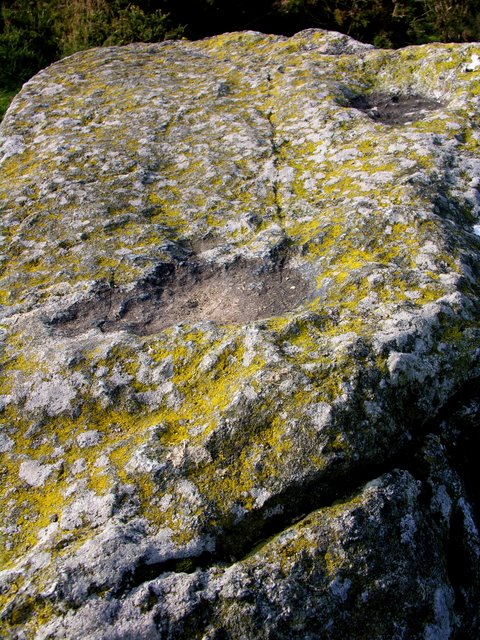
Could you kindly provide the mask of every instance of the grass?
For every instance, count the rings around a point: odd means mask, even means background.
[[[0,120],[2,120],[10,104],[17,92],[16,90],[6,90],[0,88]]]

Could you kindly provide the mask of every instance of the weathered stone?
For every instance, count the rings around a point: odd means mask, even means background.
[[[173,42],[86,51],[57,63],[25,84],[2,124],[0,179],[2,187],[0,454],[2,458],[0,607],[2,637],[19,639],[250,638],[434,640],[479,636],[480,559],[478,480],[479,273],[480,139],[479,44],[433,45],[380,51],[335,33],[305,31],[290,39],[253,33],[228,34],[198,42]]]

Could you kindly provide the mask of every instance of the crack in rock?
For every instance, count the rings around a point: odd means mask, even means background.
[[[340,469],[330,477],[312,478],[296,488],[292,487],[282,495],[277,496],[273,502],[267,501],[264,506],[231,529],[223,531],[216,540],[215,551],[153,563],[140,559],[135,567],[123,577],[115,592],[116,598],[167,572],[192,573],[199,569],[208,569],[214,567],[230,567],[257,552],[273,538],[279,535],[288,528],[306,518],[313,512],[337,504],[349,503],[366,486],[380,477],[398,470],[407,471],[424,486],[424,492],[429,486],[430,467],[428,449],[428,443],[446,436],[447,425],[469,405],[477,402],[480,377],[471,381],[439,410],[437,416],[428,420],[409,442],[398,451],[379,462],[358,465],[345,475]],[[452,515],[447,554],[452,587],[458,592],[458,608],[464,607],[466,594],[460,590],[465,581],[476,584],[480,576],[472,568],[472,549],[461,544],[465,515],[458,507]],[[472,453],[462,448],[462,454],[456,453],[456,465],[461,467],[472,460]],[[266,518],[265,513],[270,512],[279,514]]]

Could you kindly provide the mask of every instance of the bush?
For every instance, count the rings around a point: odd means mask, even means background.
[[[16,94],[16,91],[8,91],[0,89],[0,120],[2,119],[8,108],[12,100]]]
[[[131,5],[126,8],[121,10],[112,19],[110,28],[112,33],[104,40],[104,44],[118,45],[122,45],[134,42],[157,42],[162,40],[180,37],[183,33],[183,28],[179,26],[175,27],[172,26],[168,14],[164,14],[159,10],[147,14],[136,5]]]
[[[6,90],[11,90],[16,88],[58,56],[59,52],[55,39],[53,27],[53,17],[46,2],[38,2],[28,3],[17,1],[10,4],[4,4],[1,9],[0,56],[0,87]]]
[[[56,39],[61,57],[72,54],[80,50],[102,45],[109,34],[109,25],[111,18],[111,10],[106,0],[68,0],[55,3],[56,7],[52,6],[52,13],[54,17]]]
[[[480,17],[478,11],[478,5],[476,1],[468,0],[464,0],[457,2],[450,0],[424,0],[422,4],[424,5],[426,12],[426,19],[428,19],[431,25],[432,32],[436,34],[441,41],[454,41],[458,42],[463,41],[476,40],[480,40]]]
[[[56,37],[61,57],[77,51],[97,46],[108,45],[120,45],[138,41],[150,42],[159,41],[172,37],[179,37],[182,33],[182,29],[171,24],[168,14],[164,14],[159,10],[147,12],[136,4],[131,4],[123,0],[118,0],[111,2],[104,0],[69,0],[62,3],[55,3],[58,7],[55,22]]]
[[[480,40],[480,17],[477,0],[294,0],[275,0],[275,5],[280,13],[294,18],[295,28],[301,22],[305,26],[318,26],[336,29],[361,40],[371,42],[379,46],[403,46],[407,44],[418,44],[431,41],[457,41]]]

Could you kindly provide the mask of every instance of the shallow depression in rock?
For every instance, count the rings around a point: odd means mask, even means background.
[[[161,263],[147,278],[137,284],[133,290],[127,291],[110,283],[100,283],[90,299],[79,302],[47,319],[46,324],[65,335],[76,335],[96,327],[104,332],[127,330],[139,335],[148,335],[183,322],[193,323],[204,320],[226,323],[244,323],[282,314],[294,309],[309,297],[311,287],[295,269],[285,267],[267,268],[264,264],[238,262],[226,267],[191,262],[186,264]]]
[[[362,111],[368,115],[371,119],[383,124],[390,125],[402,125],[424,119],[430,112],[438,110],[444,106],[442,102],[420,95],[402,95],[374,92],[366,95],[355,95],[349,99],[349,106]]]

